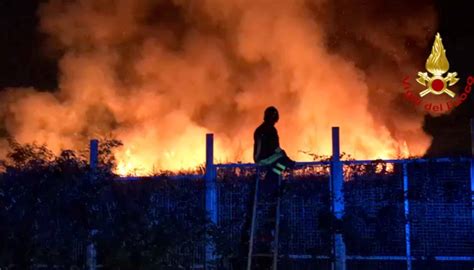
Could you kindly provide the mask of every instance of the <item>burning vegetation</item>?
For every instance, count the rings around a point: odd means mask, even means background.
[[[48,0],[39,9],[40,31],[46,35],[48,51],[57,56],[60,73],[58,88],[40,92],[32,88],[9,89],[1,94],[0,123],[6,135],[0,139],[0,158],[8,154],[8,137],[22,143],[45,144],[57,154],[63,149],[84,149],[91,138],[113,137],[123,142],[123,146],[114,150],[119,174],[147,175],[157,170],[178,170],[196,167],[204,161],[204,133],[216,133],[216,157],[219,162],[250,161],[252,156],[252,132],[261,120],[263,108],[274,104],[282,113],[278,127],[282,143],[290,156],[298,160],[312,160],[305,152],[326,155],[330,153],[330,126],[340,126],[342,133],[342,149],[356,158],[384,158],[423,154],[431,142],[422,129],[423,114],[406,105],[402,97],[401,74],[416,74],[419,64],[423,62],[434,33],[436,18],[430,1],[383,3],[379,1],[267,0],[197,0],[193,1],[169,0]]]

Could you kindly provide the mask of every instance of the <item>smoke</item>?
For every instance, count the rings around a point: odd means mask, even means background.
[[[216,161],[250,161],[252,156],[253,130],[262,121],[264,107],[275,105],[280,111],[281,119],[277,126],[283,147],[296,159],[309,159],[301,150],[321,154],[330,154],[330,126],[341,126],[341,149],[357,158],[387,158],[407,153],[423,154],[431,140],[422,130],[423,116],[400,99],[403,92],[401,81],[405,74],[416,74],[416,67],[426,59],[424,52],[433,36],[436,22],[434,10],[429,1],[418,5],[406,0],[382,4],[375,0],[366,1],[244,0],[51,0],[40,7],[41,31],[49,36],[49,42],[61,56],[58,88],[49,92],[39,92],[32,89],[11,89],[1,95],[0,120],[8,134],[20,142],[45,143],[55,151],[66,148],[82,149],[92,137],[115,136],[125,144],[116,154],[120,162],[118,170],[122,173],[147,173],[154,169],[179,169],[200,165],[204,159],[204,133],[216,133]],[[6,142],[0,138],[0,146]]]

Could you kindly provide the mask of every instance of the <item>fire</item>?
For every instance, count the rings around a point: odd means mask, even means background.
[[[148,147],[149,141],[142,141],[139,139],[133,144],[117,150],[114,154],[117,160],[117,164],[116,173],[120,175],[127,175],[144,176],[156,174],[163,171],[176,171],[191,170],[195,169],[204,162],[205,154],[204,135],[200,140],[204,143],[193,143],[198,141],[194,137],[186,138],[181,142],[177,141],[180,145],[175,145],[163,146],[164,148],[154,146]]]
[[[205,161],[205,152],[204,135],[201,139],[202,143],[202,147],[198,150],[192,151],[185,149],[174,148],[174,150],[164,151],[161,155],[160,163],[153,163],[156,159],[156,154],[148,154],[139,150],[131,150],[137,148],[125,148],[115,152],[118,161],[117,164],[116,173],[123,176],[147,176],[156,174],[165,170],[176,171],[185,171],[194,170],[200,166],[203,166]],[[383,159],[406,158],[411,157],[407,143],[402,141],[397,152],[393,149],[381,149],[372,156],[362,155],[356,157],[360,159]],[[311,161],[314,159],[307,154],[297,153],[291,156],[300,161]],[[386,164],[384,168],[383,164],[378,164],[376,168],[376,172],[387,171],[393,171],[393,164]],[[224,161],[236,162],[236,160],[232,160],[225,156],[216,152],[217,157],[215,162]],[[250,153],[251,149],[247,150],[248,155],[242,159],[237,161],[246,163],[252,161]],[[290,147],[298,147],[298,145],[290,145]],[[219,149],[224,152],[226,149]],[[227,151],[227,156],[231,153]]]
[[[126,149],[124,153],[124,156],[118,158],[116,173],[123,176],[132,175],[140,175],[139,171],[143,170],[143,168],[140,168],[141,164],[143,164],[143,160],[140,160],[138,156],[133,156],[130,149]]]
[[[409,158],[410,156],[410,151],[406,141],[404,141],[400,144],[399,155],[398,153],[398,158]]]
[[[402,16],[391,14],[395,21],[377,21],[380,16],[356,16],[384,8],[364,8],[363,12],[347,12],[348,16],[340,17],[340,8],[360,9],[358,2],[338,0],[345,3],[338,5],[323,1],[287,0],[275,1],[219,0],[185,1],[120,0],[114,2],[92,0],[60,1],[50,0],[41,5],[39,12],[41,20],[40,29],[62,54],[58,60],[59,78],[57,89],[38,91],[34,89],[10,89],[0,94],[0,130],[21,143],[35,142],[48,145],[55,152],[65,149],[82,150],[89,139],[111,135],[122,141],[124,146],[116,150],[117,173],[123,175],[147,175],[166,170],[187,170],[203,165],[205,160],[205,133],[215,133],[215,162],[252,162],[253,130],[261,123],[264,108],[272,104],[280,110],[281,120],[277,125],[283,147],[294,160],[307,161],[313,158],[300,151],[322,155],[331,155],[331,126],[341,127],[341,150],[358,159],[394,158],[411,154],[423,154],[431,140],[422,130],[423,114],[406,108],[400,83],[400,69],[419,70],[409,63],[415,62],[406,45],[406,39],[422,48],[431,41],[431,35],[424,34],[435,22],[431,7],[423,5],[424,14],[410,17],[408,13],[420,8],[405,8]],[[0,137],[0,159],[6,154],[5,138]],[[381,5],[377,0],[369,5]],[[388,8],[387,13],[399,10]]]
[[[148,176],[156,174],[166,170],[173,171],[183,171],[195,169],[203,163],[204,155],[199,155],[202,159],[187,158],[187,154],[180,157],[176,152],[170,151],[162,153],[161,162],[159,163],[153,163],[157,158],[153,155],[148,156],[140,151],[133,152],[129,149],[122,151],[118,151],[114,154],[117,158],[117,166],[115,171],[118,175],[127,176]]]

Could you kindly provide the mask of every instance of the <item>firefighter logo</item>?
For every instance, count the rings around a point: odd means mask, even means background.
[[[454,92],[448,89],[448,86],[451,86],[457,83],[459,79],[457,77],[457,72],[449,72],[444,78],[443,76],[449,69],[449,64],[440,34],[437,33],[432,49],[431,53],[428,58],[425,65],[427,72],[418,72],[418,78],[415,80],[420,84],[428,88],[419,93],[419,97],[424,97],[428,94],[441,95],[445,93],[446,94],[453,98],[457,95]],[[432,76],[428,75],[428,71]]]

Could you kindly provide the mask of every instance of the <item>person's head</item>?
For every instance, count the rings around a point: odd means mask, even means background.
[[[266,107],[264,114],[264,121],[269,123],[273,124],[277,123],[279,119],[279,115],[278,111],[275,107],[271,106],[267,108]]]

